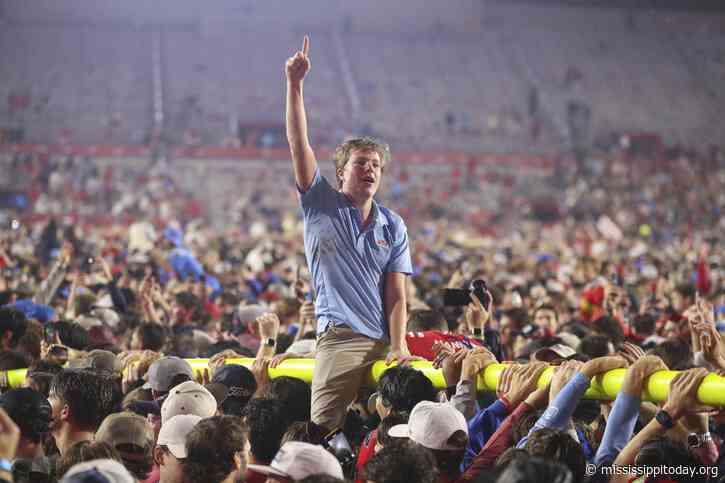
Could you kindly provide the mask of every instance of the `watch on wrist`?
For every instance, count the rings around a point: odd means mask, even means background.
[[[271,337],[264,340],[264,345],[270,347],[275,347],[276,345],[276,339]]]
[[[666,410],[661,410],[656,413],[655,418],[659,424],[663,426],[664,428],[669,429],[673,428],[675,423],[671,416]]]
[[[692,448],[698,448],[702,446],[707,443],[712,441],[712,437],[709,431],[701,434],[694,433],[690,433],[687,438],[688,447],[689,446]]]

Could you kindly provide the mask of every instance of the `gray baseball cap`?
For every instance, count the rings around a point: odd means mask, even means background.
[[[173,386],[172,384],[175,377],[179,375],[186,375],[190,380],[194,380],[194,373],[192,368],[188,362],[183,359],[173,356],[166,356],[157,360],[149,366],[148,377],[148,383],[145,387],[161,393],[168,392]]]

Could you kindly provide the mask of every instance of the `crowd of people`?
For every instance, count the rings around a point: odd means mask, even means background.
[[[288,63],[288,130],[301,209],[286,205],[285,188],[264,186],[264,195],[247,197],[243,217],[255,225],[220,230],[202,220],[203,208],[177,188],[166,164],[125,176],[66,158],[5,156],[2,160],[17,190],[2,214],[5,226],[0,233],[0,372],[0,462],[0,476],[7,481],[114,482],[437,482],[720,481],[723,476],[724,411],[698,404],[698,389],[705,376],[725,371],[725,274],[722,263],[725,170],[718,155],[703,160],[684,155],[662,164],[662,172],[643,176],[646,166],[624,169],[624,155],[610,162],[592,160],[574,170],[560,165],[544,191],[565,193],[553,208],[512,189],[482,207],[486,185],[443,181],[430,192],[416,192],[415,176],[398,176],[385,198],[402,217],[372,201],[381,179],[397,169],[386,147],[367,138],[344,144],[335,156],[338,192],[323,178],[304,136],[301,82],[309,66],[309,41]],[[615,369],[626,369],[614,401],[585,399],[591,379]],[[270,378],[270,370],[304,358],[316,360],[312,384],[287,376]],[[648,376],[667,369],[679,371],[659,406],[644,391]],[[507,362],[494,394],[478,387],[477,375],[496,362]],[[374,385],[360,384],[372,359],[395,360]],[[414,359],[425,359],[441,370],[446,388],[439,389],[415,366]],[[348,230],[375,234],[339,254]],[[466,300],[452,304],[444,289],[462,290]],[[196,372],[187,359],[208,358],[208,368]],[[358,218],[336,218],[335,203]],[[555,369],[547,385],[537,384],[550,365]],[[226,361],[241,358],[255,359],[250,368]],[[20,388],[13,370],[28,369]],[[382,251],[368,252],[365,243],[376,245]],[[386,282],[377,294],[378,275]]]

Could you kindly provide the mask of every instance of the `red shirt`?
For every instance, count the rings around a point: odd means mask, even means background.
[[[455,348],[461,348],[470,349],[474,347],[481,347],[485,346],[484,342],[480,340],[457,334],[453,334],[439,331],[426,331],[424,332],[408,332],[406,335],[406,342],[411,355],[419,356],[431,361],[435,360],[435,355],[433,352],[432,347],[435,342],[445,342],[452,345]]]
[[[357,476],[354,483],[364,483],[367,481],[362,478],[362,471],[365,465],[375,454],[375,448],[377,441],[377,428],[368,434],[361,445],[359,450],[358,459],[356,465]]]
[[[256,472],[250,469],[247,469],[244,476],[244,482],[249,483],[264,483],[267,479],[267,475]]]
[[[155,464],[154,464],[151,471],[148,476],[142,483],[158,483],[160,480],[160,468]]]

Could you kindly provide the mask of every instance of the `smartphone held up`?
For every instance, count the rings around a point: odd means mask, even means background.
[[[477,279],[472,282],[468,289],[444,289],[443,294],[443,302],[444,306],[466,306],[472,302],[471,294],[474,294],[482,303],[486,310],[490,310],[491,301],[491,297],[488,291],[485,280]]]

